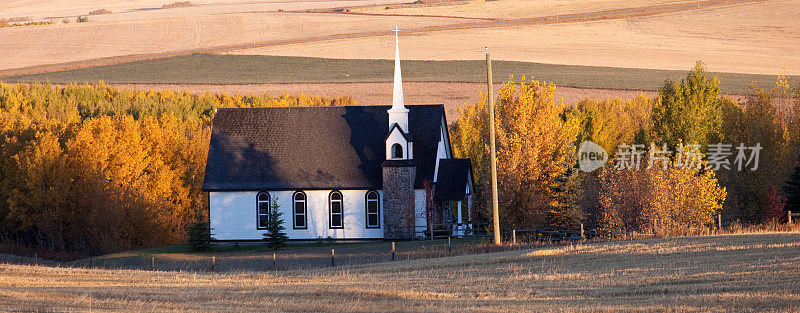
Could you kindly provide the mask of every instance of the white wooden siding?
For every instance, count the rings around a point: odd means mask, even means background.
[[[425,197],[425,189],[414,189],[415,201],[415,233],[420,232],[425,230],[424,226],[427,226],[427,213]]]
[[[382,201],[379,200],[381,228],[366,228],[366,190],[341,190],[343,197],[344,219],[344,229],[329,229],[329,210],[328,197],[331,190],[304,190],[307,197],[307,229],[294,229],[293,225],[292,204],[293,191],[274,191],[268,192],[272,198],[277,200],[287,234],[290,239],[313,239],[330,237],[334,239],[352,239],[383,238],[383,212]],[[222,240],[259,240],[263,238],[264,230],[258,230],[256,224],[256,191],[245,191],[243,192],[209,192],[210,220],[213,234],[215,239]],[[383,197],[382,191],[378,191],[379,195]]]

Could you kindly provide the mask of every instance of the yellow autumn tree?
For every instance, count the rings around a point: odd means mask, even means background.
[[[639,94],[633,98],[625,100],[617,98],[608,100],[586,99],[580,101],[572,108],[567,109],[570,117],[577,120],[579,127],[576,144],[589,140],[596,143],[608,151],[614,151],[616,146],[623,143],[631,143],[639,131],[649,132],[652,125],[650,118],[653,100],[645,95]]]
[[[564,104],[554,100],[555,85],[535,81],[527,82],[524,77],[519,83],[506,82],[501,86],[496,108],[496,129],[499,196],[501,220],[506,227],[521,227],[542,226],[551,214],[567,214],[554,209],[563,207],[557,201],[565,201],[563,197],[555,196],[552,184],[555,179],[569,170],[575,164],[569,160],[574,154],[573,142],[578,126],[564,116]],[[460,117],[452,129],[453,146],[456,156],[471,158],[479,190],[479,199],[484,209],[490,207],[489,137],[486,98],[478,103],[460,108]],[[570,219],[580,219],[580,215],[570,210]]]
[[[0,178],[0,238],[0,249],[13,245],[37,246],[79,254],[93,254],[180,243],[186,239],[186,227],[199,214],[207,212],[205,197],[201,189],[214,109],[218,107],[300,106],[354,104],[351,97],[325,97],[283,94],[278,96],[213,93],[197,94],[185,92],[122,89],[103,84],[72,84],[61,86],[46,84],[7,84],[0,81]]]
[[[707,170],[699,170],[677,166],[673,163],[666,170],[657,166],[647,169],[622,169],[610,168],[602,170],[599,174],[599,201],[600,205],[599,226],[606,231],[641,232],[650,232],[662,235],[680,235],[701,231],[713,225],[715,214],[722,210],[722,204],[726,196],[726,190],[719,185],[713,171]]]

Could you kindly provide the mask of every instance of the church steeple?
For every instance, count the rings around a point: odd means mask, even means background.
[[[401,72],[399,52],[399,39],[398,34],[400,30],[396,27],[394,31],[396,38],[395,61],[394,76],[393,97],[392,108],[388,110],[389,116],[389,122],[388,126],[390,130],[396,124],[400,127],[403,132],[409,132],[408,115],[409,110],[405,108],[403,96],[402,77]]]
[[[391,239],[411,239],[414,233],[415,197],[414,187],[417,169],[413,158],[413,144],[409,124],[409,110],[404,106],[401,71],[400,67],[398,30],[396,26],[395,33],[395,61],[393,99],[392,106],[388,111],[388,122],[389,132],[385,140],[386,161],[382,164],[383,192],[383,216],[384,238]]]

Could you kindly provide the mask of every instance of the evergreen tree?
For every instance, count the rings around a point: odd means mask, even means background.
[[[786,196],[786,209],[793,212],[800,212],[800,165],[798,165],[787,181],[783,188],[783,190]]]
[[[283,220],[281,217],[282,213],[278,211],[279,206],[276,201],[277,199],[274,198],[270,200],[270,209],[266,226],[267,232],[263,234],[265,243],[270,248],[277,250],[287,245],[288,237],[284,231]]]
[[[198,212],[195,221],[190,224],[187,230],[188,240],[187,242],[192,250],[193,251],[206,251],[211,250],[212,247],[210,241],[212,240],[211,233],[211,229],[209,224],[206,220],[202,218],[202,215]]]
[[[579,170],[574,166],[569,166],[569,162],[575,164],[574,160],[569,160],[565,162],[566,170],[562,173],[555,177],[549,187],[551,194],[551,200],[547,207],[544,219],[544,226],[553,229],[575,229],[579,226],[582,216],[581,210],[577,202],[579,195],[578,189],[579,177]]]

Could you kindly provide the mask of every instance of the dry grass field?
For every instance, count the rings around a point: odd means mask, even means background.
[[[800,233],[766,233],[759,234],[672,238],[603,243],[379,264],[281,272],[202,273],[194,272],[157,272],[137,270],[112,270],[0,265],[0,310],[47,311],[156,311],[171,310],[194,311],[345,311],[364,312],[387,311],[477,312],[562,311],[663,311],[684,312],[707,311],[796,311],[800,309]]]
[[[778,74],[800,74],[800,2],[789,0],[771,0],[750,3],[642,17],[583,22],[446,30],[405,35],[401,41],[401,54],[404,59],[442,60],[479,59],[483,57],[483,47],[489,47],[495,59],[561,64],[680,70],[689,68],[698,60],[704,61],[712,71],[743,73]],[[366,56],[391,56],[393,42],[386,37],[364,37],[348,39],[264,47],[234,51],[229,53],[345,58],[362,58]],[[527,5],[530,10],[537,10],[541,7],[524,0],[502,0],[455,7],[434,7],[414,9],[397,9],[398,13],[443,14],[454,16],[502,16],[527,10],[517,10],[505,4]]]
[[[411,18],[331,14],[309,14],[282,12],[214,14],[179,17],[152,18],[126,21],[99,21],[84,23],[57,24],[41,26],[0,28],[0,70],[11,69],[59,63],[76,62],[73,67],[82,67],[82,60],[89,66],[97,64],[104,58],[126,56],[121,60],[135,60],[140,57],[155,58],[181,53],[185,54],[223,47],[244,47],[263,42],[277,43],[302,41],[311,38],[328,38],[357,32],[393,29],[396,24],[413,23],[421,26],[442,24],[442,18]]]
[[[102,21],[112,21],[172,17],[184,17],[200,15],[257,11],[299,10],[328,8],[342,6],[341,0],[317,0],[313,1],[303,0],[293,1],[271,0],[191,0],[191,6],[187,7],[171,8],[167,10],[159,10],[164,5],[185,0],[72,0],[68,1],[50,0],[7,0],[0,3],[0,17],[28,16],[37,19],[54,19],[86,15],[91,11],[104,8],[112,13],[101,17],[93,17],[93,20]],[[354,0],[346,2],[350,5],[373,5],[410,2],[403,0]]]
[[[267,248],[262,242],[222,243],[214,244],[212,251],[192,252],[187,245],[180,245],[122,252],[62,263],[61,266],[78,267],[89,267],[109,269],[134,269],[178,271],[208,271],[213,267],[214,272],[272,271],[305,270],[331,267],[331,250],[335,251],[334,266],[350,266],[375,263],[392,262],[390,241],[346,242],[322,242],[292,243],[287,247],[277,251]],[[396,242],[395,260],[410,260],[439,258],[447,256],[466,255],[523,249],[535,247],[564,245],[564,243],[528,242],[515,246],[495,246],[490,244],[491,239],[484,236],[452,239],[449,247],[447,239]],[[29,259],[20,261],[8,261],[17,264],[34,264]],[[0,263],[4,258],[0,254]]]
[[[490,46],[496,59],[561,64],[679,70],[690,68],[698,60],[706,61],[712,71],[763,74],[799,74],[800,24],[800,4],[790,0],[714,0],[692,1],[651,0],[643,1],[598,0],[584,1],[550,0],[503,0],[482,2],[455,1],[450,5],[405,5],[401,8],[383,9],[386,4],[412,2],[403,0],[309,1],[197,1],[195,6],[171,9],[159,9],[161,3],[154,0],[124,1],[81,1],[76,4],[42,0],[18,0],[0,4],[3,16],[25,16],[55,20],[102,8],[110,10],[112,14],[90,16],[90,23],[74,23],[0,29],[0,75],[48,71],[203,52],[218,52],[339,58],[382,58],[391,56],[392,41],[387,36],[395,25],[412,32],[403,37],[402,55],[406,59],[447,60],[483,58],[483,47]],[[337,7],[362,7],[349,13],[331,13],[315,9]],[[559,16],[580,15],[579,19],[560,21]]]

